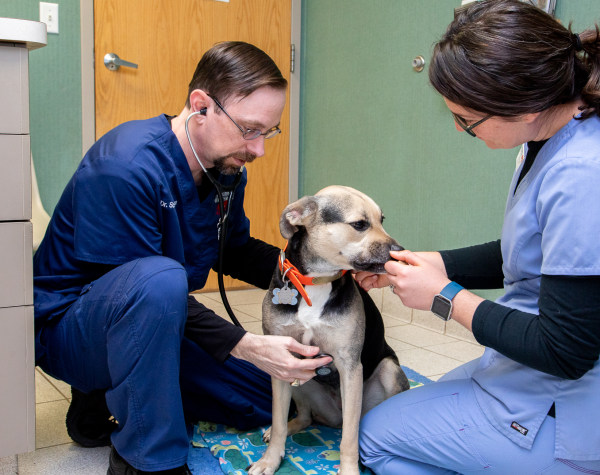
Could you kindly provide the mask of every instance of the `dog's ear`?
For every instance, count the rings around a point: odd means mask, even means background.
[[[318,209],[318,204],[316,199],[312,196],[306,196],[287,206],[282,213],[280,220],[280,230],[283,237],[287,239],[291,238],[298,229],[299,226],[305,226],[312,221],[313,218]]]

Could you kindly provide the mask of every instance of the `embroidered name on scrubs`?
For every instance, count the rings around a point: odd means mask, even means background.
[[[512,428],[519,432],[524,436],[526,436],[529,431],[524,427],[517,423],[518,422],[513,421],[511,424],[511,428]]]
[[[176,206],[177,205],[177,201],[174,201],[166,202],[163,200],[161,200],[160,203],[161,207],[166,208],[174,209]]]

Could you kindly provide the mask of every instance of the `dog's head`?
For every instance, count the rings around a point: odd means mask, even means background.
[[[307,196],[287,206],[283,212],[280,221],[280,229],[283,236],[291,242],[288,250],[299,262],[306,272],[320,274],[342,269],[383,273],[385,262],[390,259],[389,251],[403,249],[393,238],[389,236],[382,226],[383,216],[380,208],[371,198],[355,189],[343,186],[330,186],[323,189],[313,196]]]

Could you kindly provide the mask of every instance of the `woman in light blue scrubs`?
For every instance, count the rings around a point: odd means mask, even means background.
[[[451,318],[472,331],[477,341],[486,347],[482,357],[450,372],[441,381],[399,394],[369,412],[362,421],[360,441],[362,461],[377,474],[497,473],[536,474],[600,473],[600,156],[600,38],[597,28],[576,34],[539,9],[519,0],[491,0],[474,3],[459,11],[435,49],[429,71],[430,80],[452,113],[456,128],[484,141],[489,148],[511,148],[524,144],[524,155],[509,188],[501,240],[451,251],[415,253],[408,251],[391,253],[399,261],[386,264],[387,276],[357,274],[357,279],[365,289],[390,285],[406,306],[433,312],[445,320]],[[495,303],[481,298],[464,288],[504,288],[504,293]]]

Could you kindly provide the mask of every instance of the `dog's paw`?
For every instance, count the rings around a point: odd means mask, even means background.
[[[269,443],[271,438],[271,433],[272,427],[269,427],[263,434],[262,439],[265,443]]]
[[[282,460],[282,457],[274,461],[273,462],[266,452],[261,459],[256,462],[246,469],[248,474],[249,475],[274,475],[280,464]]]

